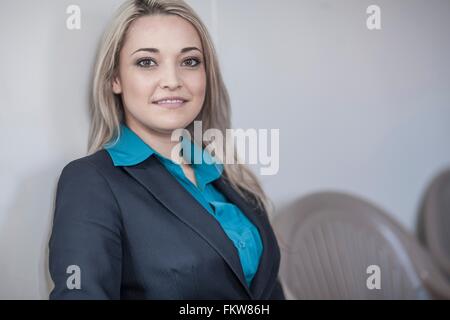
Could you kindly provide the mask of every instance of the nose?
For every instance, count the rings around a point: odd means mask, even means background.
[[[181,83],[178,72],[177,73],[176,67],[170,66],[166,66],[162,71],[161,73],[160,86],[162,89],[169,88],[167,89],[173,90],[177,89],[181,87]]]

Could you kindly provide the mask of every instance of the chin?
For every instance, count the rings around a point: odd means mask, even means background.
[[[177,121],[170,120],[166,121],[161,121],[158,125],[159,132],[160,131],[170,133],[177,129],[183,129],[187,127],[193,120],[191,121]]]

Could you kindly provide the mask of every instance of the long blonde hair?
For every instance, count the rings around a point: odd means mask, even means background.
[[[93,77],[91,111],[91,123],[88,146],[88,153],[91,154],[103,148],[106,143],[118,139],[120,125],[124,118],[124,111],[121,98],[112,92],[112,80],[118,72],[119,58],[120,51],[123,46],[127,31],[131,23],[140,17],[159,14],[166,15],[176,15],[190,22],[196,29],[200,37],[204,50],[207,85],[204,104],[200,113],[196,120],[202,120],[203,131],[212,128],[219,129],[226,138],[226,129],[230,128],[230,101],[228,93],[222,78],[216,53],[212,40],[204,24],[191,7],[182,0],[127,0],[118,10],[102,40],[98,53]],[[264,192],[256,176],[243,164],[237,163],[236,148],[234,151],[235,164],[228,164],[224,162],[224,176],[234,189],[241,195],[263,209],[270,215],[272,211],[272,204]],[[192,123],[187,129],[192,132]],[[226,158],[226,147],[222,154]]]

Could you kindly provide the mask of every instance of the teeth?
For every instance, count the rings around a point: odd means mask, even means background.
[[[156,103],[161,104],[176,104],[183,103],[183,101],[181,100],[162,100]]]

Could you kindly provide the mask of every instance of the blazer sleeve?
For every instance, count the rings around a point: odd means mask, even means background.
[[[105,179],[93,164],[86,160],[75,160],[67,165],[63,170],[58,181],[52,230],[49,242],[49,269],[51,277],[54,283],[54,287],[50,294],[50,299],[120,299],[122,254],[121,239],[122,226],[119,207],[110,187]]]

